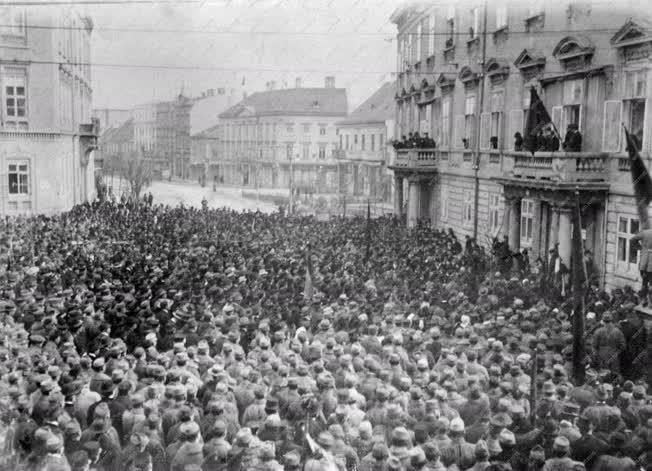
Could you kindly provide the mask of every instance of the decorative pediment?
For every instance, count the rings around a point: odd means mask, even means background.
[[[235,112],[235,116],[233,117],[244,117],[251,116],[255,115],[255,111],[253,107],[249,106],[240,106],[238,110]]]
[[[424,78],[421,83],[421,90],[425,90],[431,87],[431,86],[426,78]]]
[[[533,50],[524,49],[519,55],[515,61],[514,65],[521,70],[532,67],[544,67],[546,60],[545,55],[537,51]]]
[[[580,56],[584,57],[593,54],[596,49],[589,39],[583,36],[567,36],[560,41],[553,50],[553,56],[560,60],[566,60]]]
[[[460,71],[458,76],[459,80],[465,84],[475,81],[479,80],[479,76],[481,71],[479,67],[473,66],[464,66]]]
[[[400,95],[403,98],[405,98],[408,94],[405,88],[402,88]]]
[[[409,94],[414,94],[418,91],[414,84],[413,83],[410,87],[409,92]]]
[[[640,44],[647,42],[652,42],[652,37],[651,33],[652,29],[652,25],[642,21],[634,21],[630,19],[612,36],[611,41],[612,45],[617,48]]]
[[[496,58],[492,58],[487,61],[485,69],[487,76],[491,77],[499,75],[502,76],[509,74],[510,66],[508,62],[504,59]]]
[[[436,84],[436,85],[442,89],[446,89],[451,88],[455,86],[455,79],[443,73],[441,73],[437,79]]]

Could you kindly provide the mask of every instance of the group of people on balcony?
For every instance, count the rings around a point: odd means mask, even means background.
[[[538,130],[537,134],[531,137],[529,143],[519,131],[514,134],[514,151],[520,151],[529,150],[531,147],[536,152],[556,152],[561,148],[566,152],[581,152],[582,146],[582,137],[577,124],[573,123],[569,124],[563,141],[560,146],[560,136],[554,127],[551,123]],[[431,149],[437,147],[436,141],[430,137],[426,131],[422,137],[418,132],[410,132],[408,136],[403,135],[400,140],[396,139],[392,140],[392,145],[395,150],[416,148],[421,149]],[[498,148],[498,137],[494,136],[490,138],[490,146],[493,150]],[[468,138],[463,138],[462,141],[464,149],[470,148],[470,142]]]
[[[416,148],[425,149],[432,149],[436,147],[436,143],[435,140],[428,136],[428,132],[425,132],[423,137],[417,132],[410,132],[408,136],[403,135],[400,141],[396,139],[392,141],[392,145],[395,150],[404,149]]]
[[[533,152],[557,152],[560,148],[560,141],[559,134],[551,123],[539,129],[536,135],[530,137],[530,143],[525,139],[519,131],[514,134],[514,150],[520,151],[533,149]],[[577,124],[572,123],[567,126],[567,130],[561,148],[566,152],[581,152],[582,144],[582,137]]]

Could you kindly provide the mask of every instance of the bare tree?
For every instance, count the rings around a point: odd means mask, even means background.
[[[132,151],[123,156],[119,165],[119,173],[127,185],[129,191],[129,195],[137,199],[145,187],[151,182],[153,174],[153,167],[151,159],[145,158],[142,152]]]

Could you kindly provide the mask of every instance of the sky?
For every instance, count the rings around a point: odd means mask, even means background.
[[[183,90],[186,95],[197,96],[209,88],[234,87],[238,93],[262,91],[268,81],[275,80],[278,88],[294,86],[296,77],[300,78],[304,87],[323,87],[325,75],[336,76],[336,86],[347,88],[350,109],[359,104],[385,82],[394,79],[396,48],[396,28],[388,18],[399,4],[398,0],[206,0],[202,3],[172,3],[117,5],[89,5],[84,7],[94,22],[92,60],[96,65],[93,69],[94,107],[130,108],[137,104],[158,100],[169,100]],[[106,65],[119,63],[120,67],[110,67]],[[164,68],[149,68],[136,66],[155,66]]]

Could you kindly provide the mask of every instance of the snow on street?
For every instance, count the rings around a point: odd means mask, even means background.
[[[275,205],[271,203],[263,201],[258,202],[254,199],[250,199],[242,197],[240,188],[232,188],[218,187],[216,192],[213,192],[212,187],[202,188],[199,184],[190,182],[180,182],[176,181],[170,182],[155,181],[152,185],[144,190],[144,193],[152,193],[155,203],[176,206],[182,203],[187,206],[201,207],[201,201],[205,197],[210,208],[215,208],[226,207],[240,211],[253,210],[260,210],[261,212],[270,213],[277,209]]]

